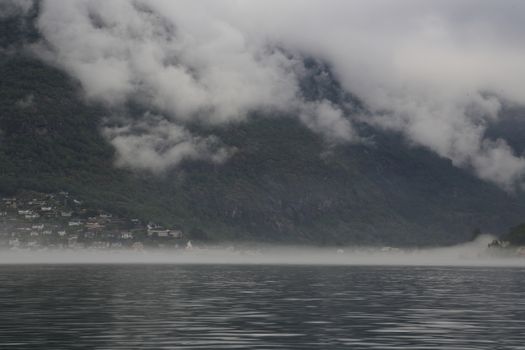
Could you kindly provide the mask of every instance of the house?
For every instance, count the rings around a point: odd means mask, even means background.
[[[126,231],[125,232],[121,232],[120,237],[121,235],[121,239],[133,239],[133,233]]]
[[[169,235],[174,238],[177,239],[182,239],[183,237],[183,232],[180,230],[170,230],[170,231]]]
[[[70,211],[61,211],[61,216],[64,217],[70,217],[72,216],[72,212]]]
[[[86,223],[85,227],[89,230],[99,230],[104,228],[106,226],[95,221],[90,221]]]
[[[169,235],[170,231],[168,230],[155,230],[154,229],[153,234],[155,233],[159,236],[157,237],[169,237]]]
[[[49,211],[42,212],[42,215],[47,218],[53,218],[57,217],[57,212],[53,210]]]
[[[152,229],[148,230],[148,236],[167,237],[178,238],[176,239],[182,238],[182,232],[178,230],[160,229]]]
[[[92,241],[91,247],[95,249],[103,249],[111,247],[109,242],[101,241],[94,241],[93,243]]]
[[[78,235],[72,235],[68,237],[68,246],[76,246],[78,239]]]
[[[17,202],[16,198],[3,198],[4,205],[7,207],[13,208],[17,208]]]
[[[148,236],[169,237],[176,238],[174,239],[179,239],[183,238],[183,234],[182,231],[174,229],[163,229],[158,226],[154,226],[150,224],[147,231]]]
[[[75,221],[70,221],[68,222],[68,226],[72,227],[75,226],[80,226],[81,224],[81,222],[77,220],[73,220]]]

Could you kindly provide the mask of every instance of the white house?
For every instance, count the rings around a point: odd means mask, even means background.
[[[121,239],[131,239],[133,238],[133,234],[131,232],[127,232],[128,231],[124,232],[121,232]]]

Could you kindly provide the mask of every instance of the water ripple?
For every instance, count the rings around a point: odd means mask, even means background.
[[[252,266],[170,266],[166,265],[94,266],[0,266],[0,349],[289,349],[525,349],[525,299],[525,271],[517,268],[467,268]]]

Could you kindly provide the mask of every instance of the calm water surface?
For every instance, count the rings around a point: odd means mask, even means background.
[[[525,349],[525,270],[516,268],[342,267],[270,266],[75,265],[28,266],[0,266],[0,349],[367,349]]]

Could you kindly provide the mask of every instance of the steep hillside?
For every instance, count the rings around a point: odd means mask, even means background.
[[[26,17],[9,16],[0,20],[0,193],[8,194],[27,188],[43,192],[70,191],[94,207],[179,227],[187,232],[205,232],[211,240],[247,240],[325,244],[449,244],[469,239],[474,228],[497,232],[523,221],[525,206],[522,194],[509,194],[421,148],[410,147],[398,135],[381,133],[361,125],[360,135],[368,135],[367,144],[330,146],[291,115],[255,114],[246,122],[208,129],[194,124],[193,133],[212,133],[238,151],[225,163],[220,165],[199,161],[187,161],[163,175],[133,172],[114,167],[115,151],[100,132],[102,120],[115,112],[85,101],[79,85],[63,72],[42,62],[22,48],[41,39],[33,23],[38,11],[37,5]],[[327,99],[335,103],[348,102],[357,111],[363,108],[356,98],[344,93],[328,69],[314,60],[305,59],[306,74],[301,87],[305,98],[312,100]],[[510,134],[512,144],[521,152],[521,140],[511,124],[493,130],[495,135]],[[137,105],[118,112],[138,117],[143,113]],[[523,110],[509,109],[510,120]]]
[[[398,136],[369,132],[374,144],[327,147],[321,138],[307,129],[294,119],[286,116],[255,116],[248,122],[215,129],[214,133],[229,145],[237,147],[238,151],[226,164],[218,165],[201,162],[186,162],[180,167],[162,176],[134,173],[113,167],[114,150],[99,133],[100,120],[110,112],[101,107],[88,104],[82,100],[80,88],[62,72],[26,55],[2,55],[0,67],[0,127],[2,131],[0,145],[0,190],[5,193],[26,189],[45,191],[69,190],[96,206],[150,220],[177,225],[187,231],[197,228],[205,231],[213,239],[229,239],[326,244],[365,243],[390,244],[439,244],[456,242],[468,239],[473,228],[478,226],[486,230],[499,230],[520,222],[525,210],[519,199],[452,166],[449,161],[441,159],[422,149],[408,147]]]

